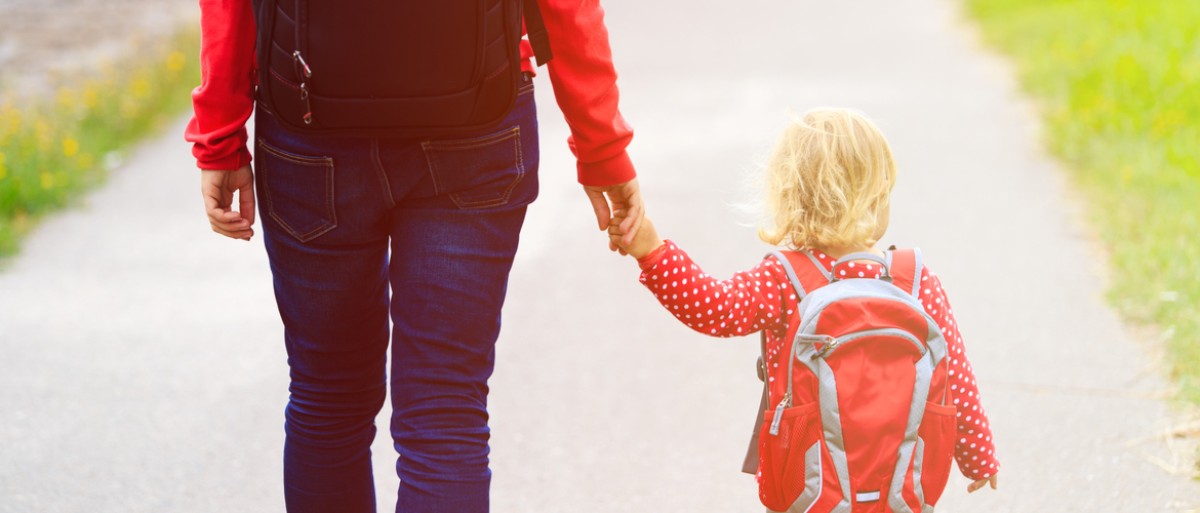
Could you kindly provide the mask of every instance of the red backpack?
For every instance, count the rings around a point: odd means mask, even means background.
[[[760,376],[787,386],[776,386],[762,411],[756,432],[758,457],[748,456],[747,471],[757,466],[761,502],[775,512],[930,513],[947,483],[955,444],[955,407],[949,402],[947,345],[938,326],[918,301],[922,270],[920,252],[910,249],[889,251],[886,259],[862,252],[842,257],[834,267],[847,262],[869,260],[884,267],[885,277],[841,279],[831,275],[810,253],[771,253],[783,265],[801,302],[791,319],[777,365],[768,368],[760,363]]]

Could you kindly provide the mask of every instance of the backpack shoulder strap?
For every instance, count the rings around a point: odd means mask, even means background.
[[[809,252],[785,252],[778,250],[774,250],[767,255],[773,257],[781,264],[788,276],[791,284],[797,295],[797,300],[802,300],[804,296],[822,286],[829,284],[832,278],[831,273]]]
[[[887,266],[895,286],[907,292],[915,298],[919,298],[924,271],[921,252],[918,248],[907,248],[905,249],[895,249],[887,251]]]
[[[831,275],[817,259],[809,252],[785,252],[775,249],[766,256],[776,258],[787,274],[790,283],[797,295],[797,301],[801,300],[811,291],[830,283]],[[765,411],[769,406],[767,373],[765,364],[766,360],[766,335],[764,329],[760,334],[760,356],[757,363],[759,379],[763,381],[763,389],[755,423],[750,442],[743,464],[742,471],[748,474],[756,474],[759,462],[759,452],[758,443],[760,430],[765,418]]]
[[[553,57],[548,34],[537,0],[523,0],[525,26],[538,66],[546,65]]]

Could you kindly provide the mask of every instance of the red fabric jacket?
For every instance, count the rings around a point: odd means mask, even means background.
[[[568,143],[577,160],[578,181],[583,184],[601,186],[625,183],[637,175],[626,151],[633,132],[618,110],[618,91],[603,10],[598,0],[538,0],[555,57],[547,66],[557,102],[571,130]],[[194,115],[185,132],[185,139],[193,144],[193,154],[201,169],[234,170],[250,163],[245,124],[253,111],[255,81],[255,23],[250,0],[200,0],[202,37],[201,59],[202,83],[193,92]],[[533,53],[527,41],[522,40],[523,70],[532,72],[534,68],[529,60]]]

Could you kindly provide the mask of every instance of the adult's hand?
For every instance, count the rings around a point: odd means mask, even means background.
[[[619,226],[622,234],[621,240],[624,245],[631,244],[641,225],[644,214],[644,207],[637,178],[621,184],[607,186],[584,186],[584,190],[592,205],[599,229],[603,231],[607,230],[614,211],[624,212],[624,217]],[[617,251],[618,247],[610,242],[610,250]]]
[[[201,188],[205,209],[213,231],[231,238],[249,241],[254,233],[252,228],[255,218],[255,200],[252,168],[248,165],[233,171],[201,170]],[[233,194],[238,191],[239,210],[232,210]]]

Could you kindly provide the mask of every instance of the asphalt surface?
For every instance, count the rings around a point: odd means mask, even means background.
[[[712,275],[723,276],[752,265],[769,249],[754,236],[751,180],[789,114],[820,105],[851,106],[869,113],[889,136],[901,168],[886,244],[921,246],[952,300],[993,426],[1001,460],[1000,489],[967,495],[963,477],[953,477],[938,512],[1175,512],[1200,510],[1200,485],[1170,471],[1189,454],[1162,435],[1173,423],[1154,336],[1125,328],[1103,300],[1105,263],[1058,168],[1041,151],[1035,113],[1016,91],[1010,68],[981,48],[949,1],[869,2],[695,2],[609,3],[609,25],[622,88],[622,108],[638,131],[632,150],[651,213],[663,235],[681,243]],[[0,512],[282,512],[281,443],[287,376],[279,322],[262,244],[225,240],[209,232],[197,192],[198,182],[180,124],[140,149],[81,205],[44,223],[0,274]],[[544,76],[538,78],[542,128],[541,198],[532,206],[512,278],[492,388],[493,512],[761,511],[752,477],[738,472],[760,391],[753,369],[757,339],[716,340],[692,333],[667,315],[638,283],[636,263],[608,252],[574,176],[563,125]],[[379,511],[391,511],[396,487],[390,442],[382,432],[374,447]]]

